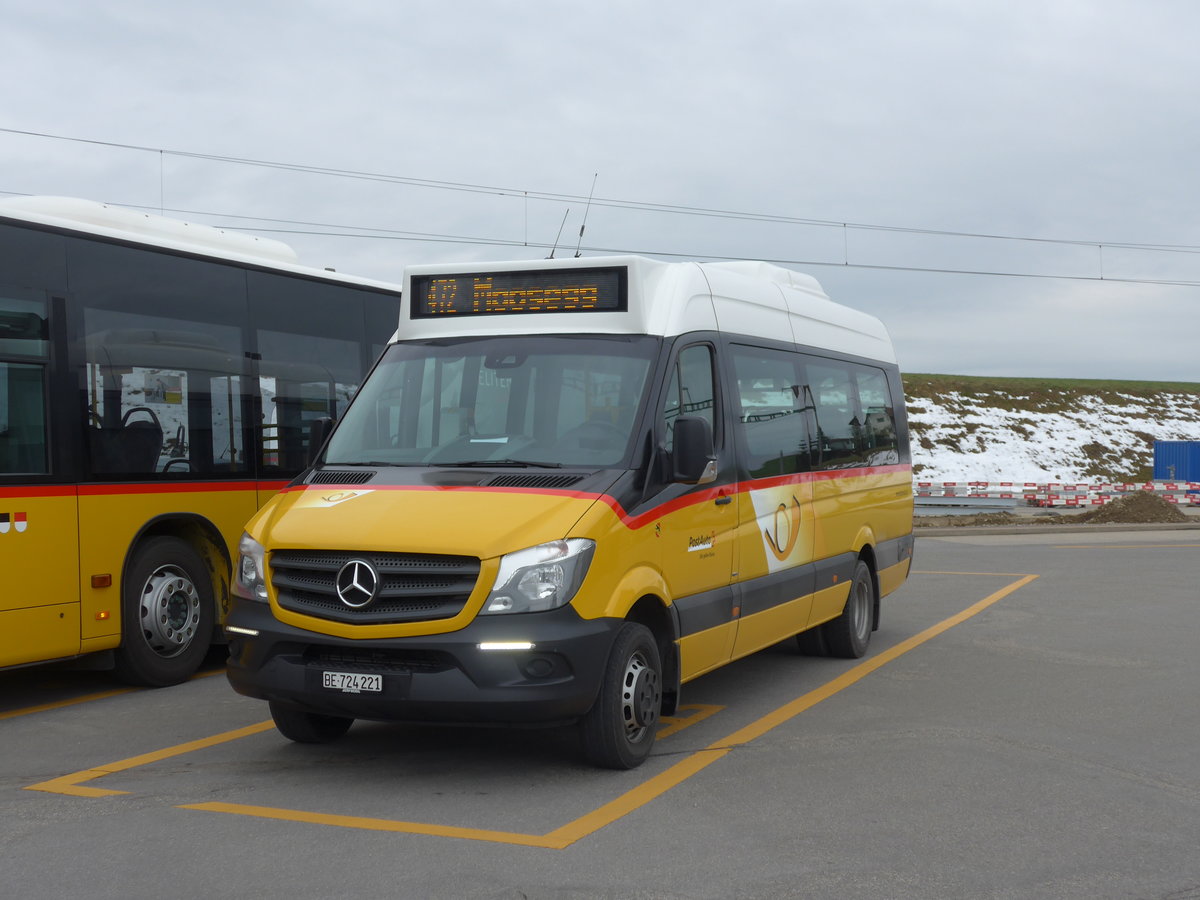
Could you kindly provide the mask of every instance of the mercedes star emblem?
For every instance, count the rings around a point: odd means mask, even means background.
[[[372,563],[362,559],[351,559],[339,570],[335,582],[337,595],[346,606],[353,608],[361,608],[375,599],[379,588],[379,575]]]

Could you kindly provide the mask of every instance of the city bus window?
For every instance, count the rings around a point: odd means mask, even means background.
[[[87,308],[85,312],[85,392],[88,414],[88,442],[92,471],[101,474],[183,474],[191,472],[247,472],[242,433],[239,333],[235,328]]]
[[[0,475],[15,474],[43,474],[47,472],[47,452],[43,367],[39,365],[0,362]]]
[[[47,442],[45,408],[44,365],[30,362],[4,361],[3,357],[22,359],[29,358],[43,360],[48,356],[48,322],[45,298],[16,296],[23,291],[0,289],[0,474],[43,474],[47,472]]]
[[[343,339],[262,329],[256,331],[259,356],[262,464],[268,469],[277,467],[285,471],[297,471],[305,467],[307,457],[308,429],[312,421],[321,417],[339,418],[360,384],[360,352],[357,343]]]
[[[0,356],[20,355],[44,358],[48,353],[48,323],[45,299],[26,299],[10,296],[0,288]]]

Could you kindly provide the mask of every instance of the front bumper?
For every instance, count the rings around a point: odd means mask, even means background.
[[[543,613],[480,617],[461,630],[446,634],[381,640],[350,640],[296,628],[277,621],[266,604],[238,599],[226,622],[230,653],[227,674],[231,686],[241,694],[327,715],[393,721],[483,723],[557,723],[580,717],[594,704],[615,634],[622,621],[614,619],[583,620],[570,606]],[[322,674],[327,671],[382,675],[382,691],[350,693],[323,687]],[[531,641],[532,650],[480,650],[481,642]]]

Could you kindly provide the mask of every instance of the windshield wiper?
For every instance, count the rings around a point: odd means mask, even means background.
[[[320,465],[322,468],[335,467],[388,467],[417,465],[413,463],[378,461],[365,461],[363,462],[326,462]]]

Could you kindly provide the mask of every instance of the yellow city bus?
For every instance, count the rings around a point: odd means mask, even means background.
[[[295,741],[320,742],[340,737],[355,719],[511,723],[580,723],[587,756],[601,767],[633,768],[650,753],[659,716],[676,710],[684,682],[794,635],[805,652],[861,657],[880,619],[880,600],[907,579],[913,549],[911,463],[900,376],[890,338],[878,319],[829,301],[813,278],[763,263],[661,263],[636,256],[409,268],[400,330],[308,470],[272,499],[247,525],[226,629],[230,644],[229,681],[242,694],[267,700],[279,731]]]
[[[306,465],[309,422],[341,412],[396,328],[400,292],[391,286],[300,266],[286,244],[82,200],[38,197],[0,200],[0,669],[104,652],[124,679],[149,686],[175,683],[191,675],[203,659],[230,605],[231,566],[246,519]]]

